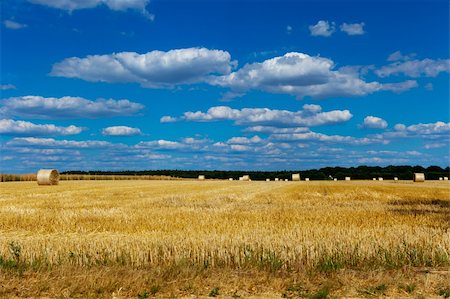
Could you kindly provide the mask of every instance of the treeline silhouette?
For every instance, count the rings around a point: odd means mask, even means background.
[[[369,179],[381,177],[385,179],[392,179],[397,176],[400,180],[408,180],[412,179],[414,173],[425,173],[425,179],[436,180],[440,177],[449,177],[450,167],[442,168],[438,166],[430,166],[426,168],[419,166],[389,166],[385,167],[370,166],[347,167],[327,167],[318,169],[302,170],[264,171],[233,171],[211,170],[153,170],[131,171],[65,171],[60,174],[100,175],[124,175],[128,176],[132,175],[141,176],[139,175],[167,176],[183,178],[197,178],[200,174],[204,175],[208,179],[226,179],[230,178],[237,179],[241,176],[246,174],[250,176],[252,180],[264,180],[268,178],[272,180],[276,178],[283,179],[291,179],[291,173],[300,173],[302,179],[309,178],[312,180],[326,180],[334,178],[341,180],[348,176],[354,179]]]

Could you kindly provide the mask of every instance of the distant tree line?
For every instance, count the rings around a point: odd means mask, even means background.
[[[348,176],[354,179],[369,179],[381,177],[385,179],[392,179],[397,176],[400,180],[407,180],[412,179],[414,173],[425,173],[426,179],[435,180],[440,177],[449,176],[450,167],[442,168],[438,166],[430,166],[426,168],[419,166],[389,166],[385,167],[371,166],[347,167],[327,167],[318,169],[302,170],[264,171],[232,171],[210,170],[153,170],[131,171],[70,171],[62,172],[62,174],[112,175],[143,175],[166,176],[185,178],[197,178],[200,174],[204,175],[208,179],[226,179],[230,178],[237,179],[241,176],[246,174],[250,176],[252,180],[264,180],[268,178],[272,180],[276,178],[283,179],[291,179],[291,173],[300,173],[302,179],[309,178],[312,180],[326,180],[336,178],[342,180]]]

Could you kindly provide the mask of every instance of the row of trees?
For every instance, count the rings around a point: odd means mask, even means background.
[[[308,177],[312,180],[325,180],[335,178],[341,180],[348,176],[354,179],[369,179],[381,177],[385,179],[392,179],[397,176],[400,180],[407,180],[412,179],[414,172],[425,173],[426,179],[436,180],[440,177],[449,177],[450,167],[442,168],[438,166],[432,166],[425,168],[421,166],[389,166],[385,167],[369,166],[347,167],[326,167],[321,169],[280,171],[236,171],[204,170],[154,170],[132,171],[69,171],[61,173],[63,174],[76,174],[99,175],[143,175],[166,176],[185,178],[196,178],[201,174],[210,179],[225,179],[232,178],[236,179],[244,174],[248,174],[254,180],[264,180],[268,178],[272,180],[275,178],[286,179],[291,179],[291,173],[300,173],[302,178]]]

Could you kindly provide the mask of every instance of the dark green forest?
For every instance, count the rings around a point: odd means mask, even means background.
[[[62,174],[119,175],[146,175],[169,176],[183,178],[197,178],[200,174],[204,175],[208,179],[225,179],[232,178],[236,179],[245,174],[249,174],[252,180],[264,180],[268,178],[272,180],[275,178],[286,179],[291,179],[291,173],[300,173],[302,179],[309,178],[312,180],[326,180],[334,178],[342,181],[347,175],[353,179],[369,179],[381,177],[385,179],[392,179],[397,176],[400,180],[407,180],[412,179],[414,173],[425,173],[426,179],[435,180],[440,177],[449,176],[450,167],[443,168],[436,166],[430,166],[426,168],[419,166],[389,166],[385,167],[369,166],[347,167],[327,167],[318,169],[302,170],[264,171],[233,171],[211,170],[153,170],[131,171],[70,171],[62,172]]]

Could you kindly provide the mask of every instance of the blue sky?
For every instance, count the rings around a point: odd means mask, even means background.
[[[19,0],[1,2],[1,27],[0,172],[30,172],[42,167],[54,167],[61,170],[192,169],[258,170],[305,169],[330,166],[385,165],[433,165],[448,166],[450,129],[449,114],[449,1],[223,1],[73,0]]]

